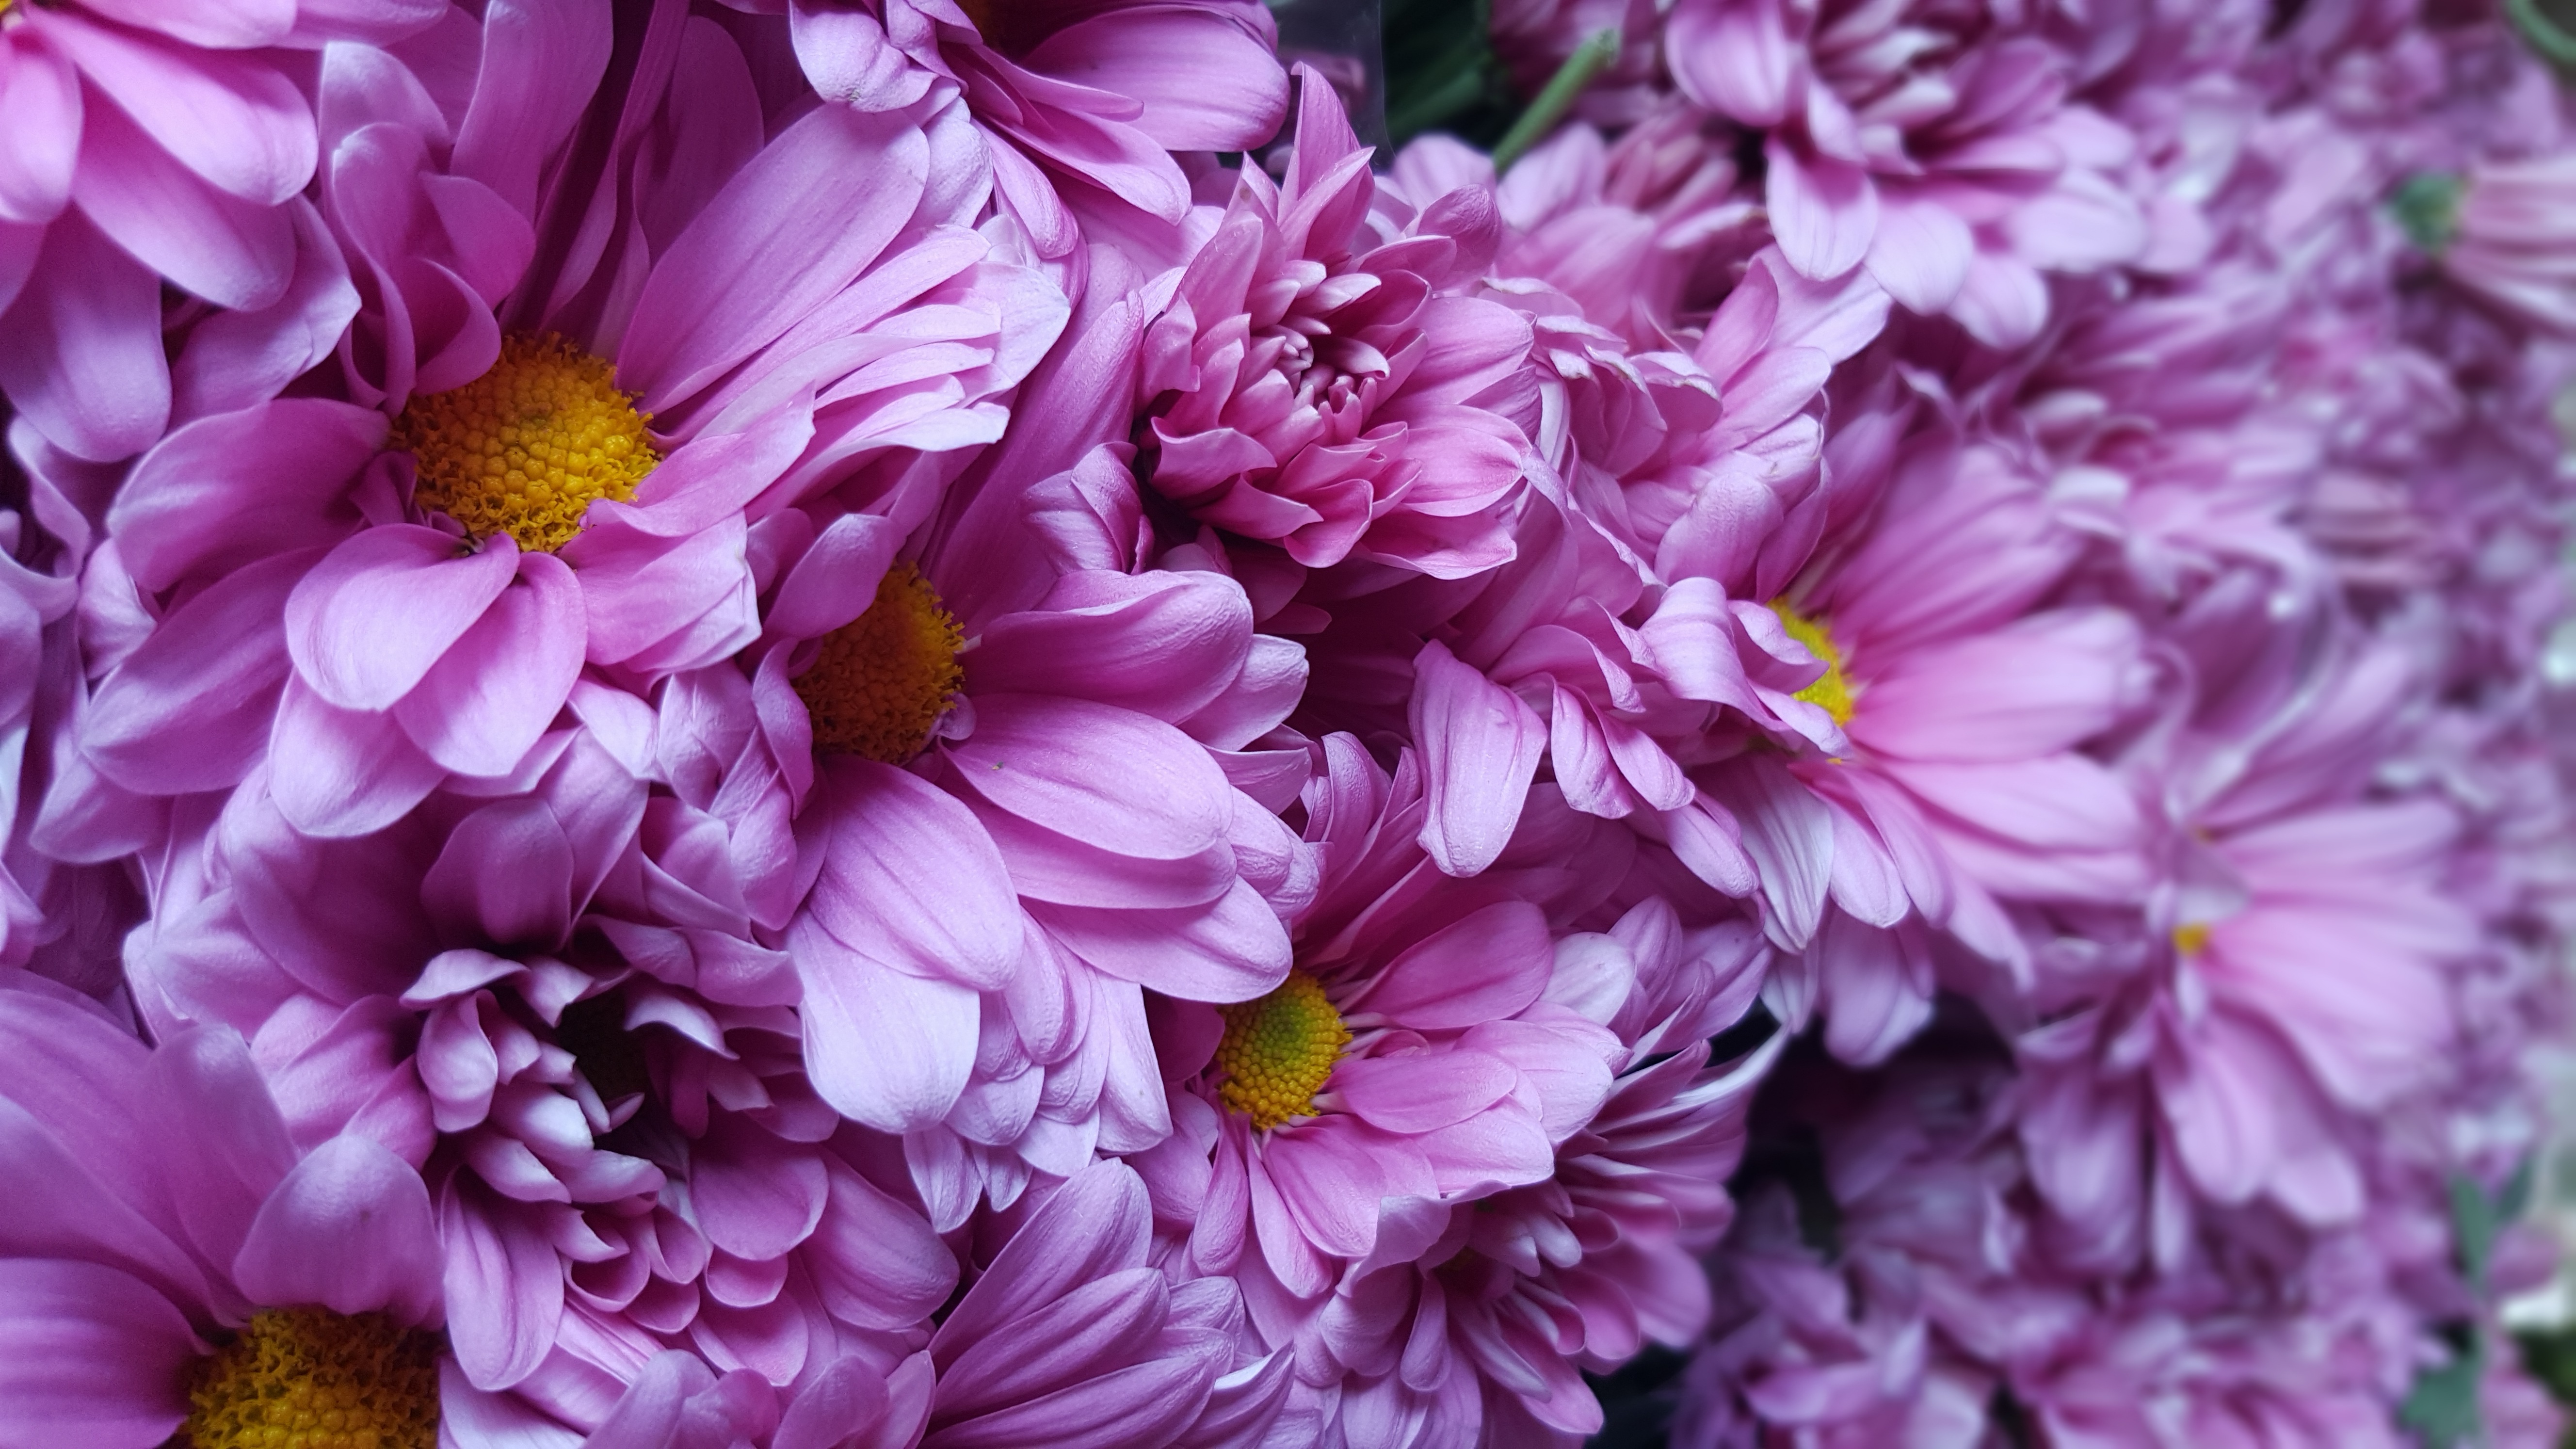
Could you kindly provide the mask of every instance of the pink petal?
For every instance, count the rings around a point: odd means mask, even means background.
[[[82,140],[82,163],[74,184],[74,199],[86,216],[125,251],[184,290],[229,309],[258,311],[280,299],[293,275],[296,256],[293,214],[285,208],[242,200],[208,184],[143,137],[119,111],[104,106],[91,116]]]
[[[620,350],[619,384],[642,393],[645,406],[659,410],[696,392],[785,331],[862,273],[908,220],[927,183],[928,150],[920,131],[896,116],[871,116],[841,106],[825,106],[800,119],[762,149],[655,262]]]
[[[537,214],[539,171],[588,106],[609,61],[612,44],[611,8],[594,0],[565,4],[531,0],[495,0],[484,7],[481,64],[471,92],[473,99],[458,132],[450,170],[490,186],[524,216]]]
[[[1420,1030],[1459,1029],[1513,1014],[1539,998],[1554,967],[1553,947],[1544,914],[1530,901],[1501,901],[1476,911],[1405,949],[1350,1005],[1350,1009]]]
[[[514,771],[555,720],[581,671],[586,638],[583,594],[568,566],[549,554],[519,554],[516,582],[503,590],[394,708],[394,716],[422,752],[445,768],[468,776],[499,777]]]
[[[496,534],[484,547],[465,552],[455,536],[425,526],[398,524],[368,529],[333,550],[298,586],[285,607],[288,647],[301,677],[327,702],[351,710],[386,710],[412,691],[509,586],[518,571],[518,553],[506,534]]]
[[[713,1246],[739,1257],[758,1260],[780,1257],[805,1241],[823,1217],[829,1185],[824,1160],[812,1150],[788,1143],[739,1116],[730,1114],[717,1120],[697,1143],[692,1153],[692,1196],[702,1228]]]
[[[80,459],[104,462],[126,458],[148,447],[165,429],[170,412],[170,379],[160,331],[160,282],[106,239],[83,217],[67,214],[46,227],[34,271],[1,322],[12,342],[0,351],[0,390],[49,442]]]
[[[1966,223],[1936,200],[1923,198],[1884,198],[1876,230],[1868,248],[1868,273],[1899,303],[1924,316],[1938,315],[1947,309],[1964,284],[1976,246]]]
[[[334,543],[350,529],[348,519],[332,517],[331,506],[381,447],[388,427],[381,411],[324,400],[289,397],[178,427],[141,458],[109,508],[108,525],[127,569],[142,588],[158,592],[194,571],[223,572],[265,556]]]
[[[1413,736],[1421,752],[1430,807],[1421,832],[1421,844],[1446,874],[1474,876],[1499,857],[1516,826],[1547,737],[1546,726],[1528,705],[1453,656],[1446,646],[1433,640],[1417,654],[1410,717]]]
[[[899,1133],[931,1126],[945,1118],[965,1088],[976,1054],[980,1002],[974,990],[951,981],[913,975],[854,952],[805,919],[790,927],[790,944],[805,991],[801,1009],[808,1071],[816,1091],[843,1115],[882,1131]]]
[[[499,1201],[462,1175],[450,1180],[439,1201],[439,1236],[445,1248],[444,1292],[449,1343],[461,1368],[476,1388],[505,1390],[533,1373],[553,1347],[563,1315],[564,1271],[556,1253],[523,1206]]]
[[[1335,1066],[1329,1090],[1354,1113],[1381,1130],[1411,1135],[1455,1125],[1511,1093],[1520,1075],[1507,1063],[1479,1051],[1451,1050],[1349,1060]]]
[[[1132,123],[1157,145],[1174,152],[1243,150],[1270,138],[1285,115],[1289,81],[1269,46],[1225,13],[1176,7],[1131,7],[1097,12],[1050,35],[1021,61],[1033,71],[1142,102],[1145,112]]]
[[[1077,699],[1021,695],[977,696],[974,734],[946,749],[960,780],[993,804],[1062,835],[1123,854],[1167,861],[1194,856],[1225,836],[1235,794],[1204,747],[1168,724],[1134,711]],[[1108,761],[1116,761],[1114,777],[1102,772]]]
[[[827,1308],[837,1317],[860,1327],[900,1332],[923,1321],[949,1298],[958,1280],[956,1259],[920,1215],[837,1162],[829,1162],[828,1197],[802,1260]]]
[[[959,981],[976,990],[998,990],[1019,966],[1023,939],[1022,916],[1003,860],[970,811],[958,801],[901,769],[850,756],[833,756],[821,769],[822,796],[807,809],[828,809],[821,871],[808,904],[814,919],[846,948],[881,964],[928,978]]]
[[[1796,146],[1775,136],[1765,148],[1768,161],[1767,203],[1782,256],[1800,273],[1818,280],[1839,277],[1861,263],[1878,228],[1880,207],[1877,190],[1864,169],[1829,157],[1802,155]]]
[[[138,1449],[168,1440],[188,1416],[187,1367],[204,1351],[184,1316],[165,1298],[123,1272],[85,1262],[13,1257],[0,1260],[0,1439],[13,1444],[59,1446],[63,1449]]]
[[[935,77],[917,65],[888,39],[881,19],[864,10],[840,8],[797,0],[789,10],[789,33],[798,63],[808,83],[824,98],[871,112],[899,109],[920,99]]]
[[[236,785],[253,767],[267,741],[280,687],[288,679],[285,643],[275,621],[314,556],[306,552],[255,563],[220,580],[173,613],[103,682],[83,721],[82,748],[103,776],[141,794],[174,794]]]
[[[23,32],[13,41],[0,41],[0,219],[23,223],[43,223],[61,212],[74,180],[74,161],[82,133],[82,107],[76,72],[61,56]]]
[[[372,833],[399,819],[447,777],[447,771],[419,751],[390,714],[340,709],[321,698],[292,676],[276,707],[270,746],[269,790],[280,812],[299,832],[322,837],[352,837]]]
[[[410,1165],[364,1137],[343,1135],[323,1143],[294,1168],[265,1202],[232,1266],[235,1282],[253,1302],[270,1305],[318,1305],[346,1315],[385,1310],[407,1326],[438,1321],[443,1262],[427,1189]]]
[[[288,77],[264,58],[245,53],[178,48],[153,36],[94,24],[71,11],[48,17],[47,37],[159,147],[218,189],[256,205],[275,206],[299,192],[314,175],[318,141],[309,106]]]

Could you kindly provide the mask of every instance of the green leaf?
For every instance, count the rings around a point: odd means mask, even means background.
[[[2509,1224],[2521,1218],[2529,1207],[2535,1179],[2536,1155],[2526,1155],[2495,1200],[2495,1212],[2499,1225]]]
[[[2456,1253],[2459,1267],[2473,1295],[2481,1300],[2485,1299],[2487,1272],[2500,1222],[2494,1204],[2473,1179],[2456,1172],[2449,1177],[2448,1186]]]
[[[2481,1345],[2473,1339],[2468,1350],[2449,1362],[2420,1372],[2399,1412],[2400,1424],[2414,1431],[2427,1449],[2450,1449],[2479,1442],[2481,1435],[2478,1395],[2483,1353]]]

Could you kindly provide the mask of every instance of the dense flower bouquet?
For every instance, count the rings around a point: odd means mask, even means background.
[[[2576,42],[2538,0],[1389,0],[1248,0],[0,0],[0,1449],[901,1449],[1638,1444],[1864,1449],[2206,1449],[2553,1443],[2559,1421],[2495,1311],[2555,1268],[2521,1209],[2547,1138],[2539,1085],[2576,908],[2576,635],[2561,638],[2576,390]]]

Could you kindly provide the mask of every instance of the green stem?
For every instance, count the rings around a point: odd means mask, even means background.
[[[2543,10],[2537,0],[2506,0],[2504,8],[2514,28],[2545,60],[2562,67],[2576,67],[2576,37]]]
[[[1594,32],[1570,55],[1493,150],[1493,160],[1498,177],[1558,126],[1579,96],[1617,56],[1622,42],[1622,32],[1613,26]]]

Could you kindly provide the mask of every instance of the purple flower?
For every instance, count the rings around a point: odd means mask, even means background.
[[[1282,914],[1312,894],[1311,852],[1271,813],[1304,779],[1303,753],[1251,748],[1285,716],[1305,678],[1301,651],[1254,635],[1243,589],[1210,571],[1134,570],[1139,506],[1116,447],[1030,487],[996,476],[921,545],[875,514],[779,514],[770,533],[778,567],[760,643],[740,661],[682,677],[665,695],[663,734],[684,799],[728,818],[736,855],[781,924],[801,975],[807,1051],[823,1096],[855,1120],[905,1137],[918,1184],[943,1229],[961,1222],[981,1194],[1006,1207],[1037,1171],[1067,1177],[1099,1150],[1141,1151],[1171,1130],[1144,1009],[1147,990],[1190,1001],[1240,1001],[1276,987],[1290,960]]]
[[[408,1164],[363,1136],[334,1136],[304,1148],[293,1144],[239,1038],[221,1027],[180,1032],[149,1050],[88,1004],[18,985],[0,993],[0,1034],[9,1044],[0,1102],[13,1195],[0,1255],[0,1435],[12,1441],[150,1448],[178,1433],[250,1435],[326,1406],[350,1414],[350,1424],[400,1442],[439,1422],[443,1383],[456,1369],[441,1340],[447,1266],[426,1186]]]
[[[1449,579],[1486,571],[1510,557],[1509,512],[1519,492],[1529,444],[1511,409],[1527,385],[1528,324],[1504,306],[1456,292],[1488,262],[1500,234],[1488,191],[1466,186],[1412,208],[1380,188],[1330,86],[1310,75],[1301,92],[1299,123],[1286,180],[1276,188],[1256,166],[1243,168],[1225,215],[1182,273],[1170,308],[1145,327],[1137,439],[1147,484],[1197,519],[1241,538],[1275,545],[1310,570],[1359,559]]]
[[[2069,98],[2074,59],[2037,32],[2020,33],[1977,12],[1922,5],[1795,5],[1786,0],[1683,0],[1671,15],[1666,51],[1676,79],[1693,101],[1766,132],[1766,205],[1788,263],[1810,278],[1832,279],[1862,265],[1897,301],[1920,314],[1949,316],[1990,347],[2017,347],[2037,336],[2050,307],[2043,272],[2086,272],[2129,261],[2143,249],[2147,231],[2136,202],[2115,179],[2137,144],[2120,124]]]
[[[377,0],[310,6],[279,0],[237,5],[86,0],[76,4],[14,6],[0,37],[0,185],[0,321],[13,340],[0,354],[0,391],[52,444],[86,460],[129,458],[161,434],[173,413],[173,371],[162,346],[162,281],[252,322],[273,307],[295,312],[313,232],[311,210],[299,197],[316,169],[314,109],[298,82],[312,52],[338,41],[390,42],[431,25],[440,7],[422,0]]]
[[[230,787],[265,755],[276,800],[300,830],[343,837],[382,828],[448,778],[507,779],[526,762],[577,687],[631,688],[732,655],[758,635],[749,535],[755,521],[828,486],[885,509],[942,479],[919,455],[952,453],[999,437],[1003,411],[989,402],[1037,361],[1065,317],[1062,298],[969,224],[984,201],[974,138],[953,106],[943,121],[817,109],[762,146],[746,77],[720,65],[672,77],[660,107],[736,115],[720,170],[667,169],[639,208],[614,219],[626,276],[519,275],[531,242],[503,186],[531,181],[550,139],[542,130],[492,142],[511,154],[477,168],[478,148],[460,141],[450,163],[494,180],[430,168],[426,120],[364,124],[335,149],[325,206],[373,279],[342,359],[352,394],[395,414],[314,397],[264,402],[178,428],[137,465],[107,519],[131,590],[160,626],[90,702],[82,746],[112,789],[144,796]],[[866,175],[868,185],[837,190],[792,257],[769,240],[780,208],[807,208],[823,174]],[[461,124],[470,142],[482,103],[536,79],[494,63]],[[450,268],[415,246],[422,226],[469,220]],[[606,47],[565,10],[543,21],[545,44]],[[356,86],[400,71],[381,54],[335,73]],[[492,301],[530,326],[501,337]],[[415,323],[467,316],[440,340]],[[535,234],[588,223],[568,209]]]
[[[1082,0],[1072,4],[974,0],[791,0],[790,25],[797,59],[818,94],[866,112],[906,109],[937,92],[959,93],[989,141],[998,208],[1025,227],[1039,255],[1080,268],[1077,246],[1088,232],[1164,264],[1178,260],[1181,225],[1193,202],[1191,184],[1169,152],[1242,151],[1269,139],[1286,111],[1287,81],[1274,55],[1275,27],[1266,8],[1249,0]]]

